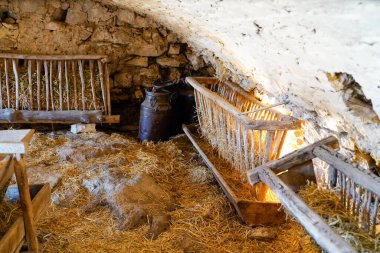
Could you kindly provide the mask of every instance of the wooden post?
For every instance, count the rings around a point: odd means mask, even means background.
[[[93,60],[91,60],[89,61],[90,71],[90,82],[92,94],[93,101],[95,110],[97,110],[97,104],[95,91],[94,80],[94,64]]]
[[[84,94],[85,90],[85,85],[83,69],[83,64],[81,60],[78,60],[79,73],[82,87],[82,110],[83,110],[87,109],[85,107],[85,96]]]
[[[16,59],[12,59],[12,64],[15,80],[15,109],[18,110],[19,108],[19,79],[17,67],[17,63]]]
[[[50,110],[49,109],[49,74],[48,63],[45,59],[44,63],[45,85],[46,89],[45,87],[46,93],[46,111]]]
[[[40,109],[40,91],[41,75],[41,62],[39,59],[37,62],[37,108],[39,112]]]
[[[108,64],[106,62],[105,64],[105,74],[104,72],[105,78],[105,83],[107,91],[107,103],[108,109],[107,107],[108,115],[111,115],[111,106],[110,91],[109,74],[108,68]]]
[[[50,60],[49,66],[50,70],[49,72],[50,76],[49,80],[50,88],[50,97],[52,109],[54,112],[54,99],[53,82],[53,61]]]
[[[33,98],[32,81],[32,60],[28,60],[28,81],[29,97],[29,110],[33,110]]]
[[[38,242],[36,233],[36,229],[33,218],[33,214],[32,203],[30,195],[29,188],[26,171],[25,166],[22,155],[18,154],[14,157],[15,161],[14,168],[18,187],[20,196],[20,202],[23,213],[24,221],[24,225],[26,232],[26,237],[28,245],[28,250],[31,251],[38,252]]]
[[[76,73],[75,65],[75,61],[72,61],[72,67],[73,77],[74,99],[74,106],[75,110],[78,110],[77,94]]]
[[[59,90],[59,102],[61,112],[63,110],[63,106],[62,91],[62,62],[60,61],[58,61],[58,74]]]
[[[107,108],[106,97],[106,93],[104,85],[104,80],[103,69],[103,65],[101,61],[99,59],[98,62],[98,66],[100,82],[102,92],[102,96],[104,109],[105,114],[107,114]]]
[[[66,87],[67,103],[67,110],[70,110],[70,104],[69,100],[70,100],[69,90],[69,86],[68,69],[68,65],[66,60],[65,59],[64,65],[65,79]]]
[[[4,59],[4,66],[5,76],[5,80],[7,95],[7,102],[8,108],[11,108],[10,99],[10,94],[9,83],[8,68],[8,64],[7,59]]]

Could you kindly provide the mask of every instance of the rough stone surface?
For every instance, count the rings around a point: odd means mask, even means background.
[[[380,115],[380,76],[378,75],[380,63],[380,26],[372,25],[380,23],[380,1],[348,1],[336,0],[324,2],[287,0],[274,3],[266,0],[248,1],[243,0],[231,1],[204,1],[150,0],[144,1],[132,0],[127,2],[119,1],[114,2],[145,14],[160,23],[168,27],[186,41],[196,52],[208,55],[208,59],[214,63],[218,75],[222,78],[232,78],[248,90],[257,88],[268,93],[263,98],[265,102],[291,101],[288,107],[299,117],[310,122],[317,131],[320,138],[327,135],[346,133],[355,140],[359,148],[369,153],[379,161],[380,157],[380,128],[378,123],[362,119],[362,106],[354,108],[344,101],[344,92],[337,91],[328,77],[328,73],[346,73],[352,76],[361,89],[367,100],[371,100],[374,114]],[[309,143],[317,139],[308,139]]]
[[[188,45],[180,43],[175,33],[158,24],[141,13],[138,14],[128,8],[118,7],[108,2],[93,0],[66,1],[54,0],[25,0],[21,1],[0,1],[0,12],[4,12],[0,27],[0,50],[28,53],[49,54],[107,54],[110,60],[109,69],[112,87],[117,88],[112,90],[111,96],[114,101],[131,104],[141,102],[141,88],[161,79],[170,79],[182,77],[186,75],[205,73],[208,66],[196,72],[190,63],[181,64],[181,68],[168,70],[162,68],[156,64],[156,57],[167,57],[171,54],[177,55],[180,48],[186,49]]]
[[[156,60],[159,65],[163,67],[181,67],[185,65],[188,62],[185,56],[183,55],[177,55],[179,56],[164,57],[160,57]]]

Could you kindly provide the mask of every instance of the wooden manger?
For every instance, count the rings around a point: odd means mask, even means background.
[[[50,203],[50,188],[49,184],[41,185],[34,185],[29,187],[23,155],[26,151],[29,142],[33,135],[34,130],[27,130],[8,130],[0,131],[0,154],[5,155],[2,161],[0,161],[0,189],[3,193],[5,188],[6,189],[14,172],[17,183],[17,193],[22,211],[23,216],[16,219],[6,233],[0,240],[0,252],[19,252],[25,240],[26,240],[29,252],[38,252],[38,243],[35,225],[42,213]],[[15,189],[7,189],[15,192]]]
[[[110,86],[107,60],[107,56],[99,55],[43,55],[0,53],[0,122],[7,123],[116,123],[120,121],[119,116],[111,114]]]
[[[235,209],[237,213],[243,222],[248,225],[275,225],[283,223],[285,220],[285,214],[281,208],[281,204],[279,202],[267,201],[256,201],[253,197],[250,199],[238,197],[227,181],[223,177],[219,170],[211,161],[199,144],[201,138],[197,132],[198,130],[194,124],[189,126],[183,125],[182,127],[184,132],[197,150],[207,166],[211,171],[224,193]]]
[[[315,158],[318,158],[330,165],[330,187],[336,189],[344,206],[356,219],[361,228],[368,232],[368,236],[376,237],[376,224],[378,223],[380,190],[380,178],[376,176],[369,171],[358,168],[344,160],[332,147],[338,143],[335,137],[329,137],[315,143],[299,150],[293,152],[277,160],[272,161],[256,168],[252,169],[247,172],[249,182],[253,185],[263,182],[274,192],[283,205],[297,220],[321,247],[328,252],[355,252],[355,250],[337,234],[325,223],[323,219],[319,216],[302,201],[289,186],[284,183],[276,174],[286,171],[291,171],[293,167],[297,167],[310,161]]]

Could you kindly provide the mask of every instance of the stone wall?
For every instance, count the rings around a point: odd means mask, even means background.
[[[159,80],[176,79],[188,75],[213,75],[213,69],[199,57],[185,44],[180,42],[176,35],[150,19],[124,8],[105,4],[100,1],[83,0],[78,1],[40,0],[7,1],[0,0],[0,50],[4,52],[16,52],[46,54],[107,54],[110,60],[111,94],[113,102],[140,103],[143,97],[143,88],[149,86],[155,81]]]

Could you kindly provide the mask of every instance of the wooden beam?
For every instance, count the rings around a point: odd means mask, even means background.
[[[328,252],[335,253],[350,253],[356,252],[353,248],[338,235],[324,222],[324,220],[308,207],[293,191],[274,174],[274,172],[267,168],[261,168],[259,172],[258,172],[260,180],[268,186],[275,194],[282,204],[304,228],[312,237],[321,248]]]
[[[13,109],[2,109],[0,112],[0,122],[11,123],[101,123],[103,118],[102,111],[72,111],[74,110],[66,111],[32,111],[22,110],[18,111]]]
[[[16,59],[12,59],[12,65],[15,81],[15,109],[18,110],[19,108],[19,83],[18,68]]]
[[[25,235],[25,231],[23,219],[20,215],[12,225],[1,239],[0,242],[0,252],[15,252],[24,239]],[[37,222],[41,216],[44,210],[49,206],[50,202],[50,188],[49,184],[45,184],[40,188],[37,194],[33,197],[32,204],[33,211],[34,217],[34,222]],[[38,186],[30,186],[33,188]]]
[[[338,153],[330,148],[325,146],[317,147],[313,150],[314,155],[315,155],[322,160],[326,162],[341,172],[346,176],[357,183],[363,186],[368,190],[380,197],[380,178],[368,170],[364,170],[360,168],[356,167],[349,163],[348,163],[337,157]]]
[[[278,173],[295,166],[306,162],[312,159],[316,156],[313,152],[314,148],[324,145],[335,145],[339,142],[335,137],[331,136],[314,143],[303,148],[292,152],[279,159],[271,161],[258,167],[248,170],[247,173],[248,180],[253,186],[257,181],[257,171],[264,168],[268,168],[272,169],[276,173]]]
[[[0,53],[0,58],[17,59],[38,60],[101,60],[104,62],[108,62],[108,57],[105,55],[51,55],[25,54],[5,53]]]

